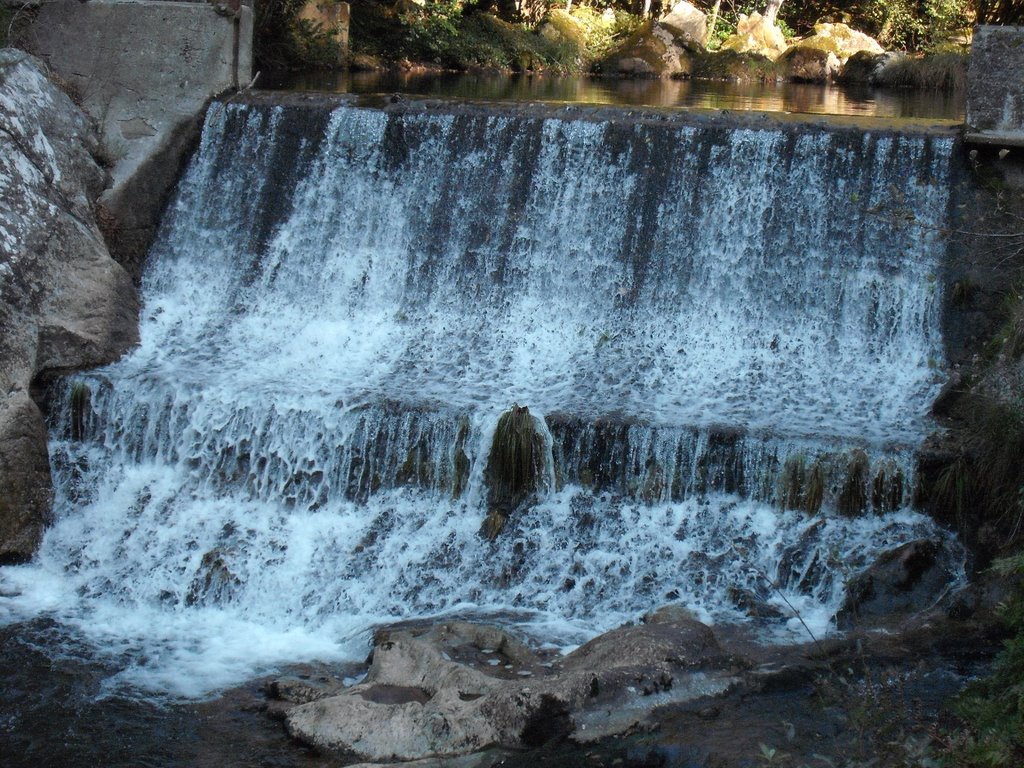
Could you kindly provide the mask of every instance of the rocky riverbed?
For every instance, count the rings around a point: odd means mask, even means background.
[[[759,644],[750,626],[706,627],[675,606],[659,610],[635,625],[608,632],[566,656],[535,648],[495,626],[453,620],[379,628],[368,665],[307,665],[290,668],[200,702],[178,703],[137,698],[116,687],[117,662],[76,641],[68,631],[42,619],[0,630],[5,691],[0,706],[0,739],[8,766],[271,766],[286,768],[368,765],[480,768],[487,766],[741,766],[762,764],[855,765],[902,765],[902,760],[941,748],[941,728],[954,724],[947,705],[967,679],[984,671],[1002,638],[992,609],[1007,587],[991,582],[966,589],[929,611],[893,618],[883,629],[855,629],[844,636],[787,646]]]

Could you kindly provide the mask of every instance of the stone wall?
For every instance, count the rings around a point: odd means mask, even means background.
[[[1024,146],[1024,55],[1024,27],[982,26],[976,29],[973,41],[968,79],[967,139],[974,142],[1000,144],[1006,146]]]
[[[57,0],[43,4],[22,45],[41,59],[58,76],[100,126],[101,150],[111,170],[112,183],[101,198],[108,212],[105,229],[113,255],[137,278],[169,190],[177,180],[182,163],[198,134],[205,107],[212,96],[249,83],[252,76],[252,9],[244,5],[234,12],[224,5],[184,2],[80,2],[76,0]]]

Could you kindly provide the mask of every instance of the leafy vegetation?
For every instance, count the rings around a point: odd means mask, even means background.
[[[1017,586],[1012,597],[1003,606],[1003,619],[1013,635],[997,658],[990,675],[969,685],[959,697],[957,707],[966,727],[954,734],[949,748],[951,764],[968,768],[1006,768],[1024,765],[1024,590],[1021,586],[1024,575],[1024,553],[996,562],[996,571],[1003,578],[1016,580]]]
[[[627,0],[584,0],[577,2],[486,0],[354,0],[351,9],[351,43],[357,64],[415,62],[447,69],[494,68],[572,73],[585,71],[639,27],[641,4]],[[879,39],[887,48],[937,52],[964,42],[977,18],[1016,19],[1012,5],[1000,0],[784,0],[777,23],[787,38],[810,33],[819,21],[842,21]],[[256,59],[262,69],[335,66],[340,58],[336,39],[316,23],[299,17],[304,0],[270,0],[256,5]],[[723,39],[734,33],[740,15],[765,10],[765,0],[694,0],[694,4],[715,21],[708,48],[715,50]],[[894,84],[947,83],[962,69],[953,58],[923,67],[909,62],[893,74]],[[672,2],[665,0],[661,10],[667,10]]]
[[[341,55],[339,44],[335,37],[320,24],[300,17],[306,0],[262,0],[254,5],[254,57],[257,70],[273,70],[311,68],[330,68],[338,65]]]

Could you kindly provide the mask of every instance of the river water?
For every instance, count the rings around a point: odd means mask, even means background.
[[[611,105],[621,106],[779,112],[825,115],[851,115],[882,118],[963,121],[965,106],[965,94],[931,90],[789,83],[736,83],[719,81],[604,78],[577,76],[462,74],[449,73],[307,72],[260,75],[255,87],[306,92],[367,94],[396,93],[433,98]]]

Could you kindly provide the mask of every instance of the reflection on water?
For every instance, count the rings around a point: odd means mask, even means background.
[[[875,117],[962,120],[964,115],[964,94],[845,86],[828,86],[788,83],[775,84],[643,79],[624,79],[530,75],[456,74],[448,73],[313,72],[260,77],[259,87],[307,91],[324,91],[362,94],[395,92],[434,97],[510,101],[545,101],[659,107],[680,107],[822,114],[858,115]]]

